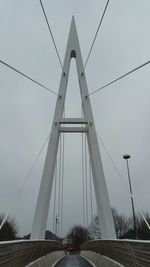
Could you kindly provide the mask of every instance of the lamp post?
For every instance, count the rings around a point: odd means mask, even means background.
[[[59,231],[58,226],[59,228],[59,223],[58,216],[56,214],[56,219],[55,232],[56,236],[58,233],[58,229]]]
[[[128,154],[124,154],[126,155],[123,155],[123,157],[126,161],[127,167],[127,171],[128,175],[129,185],[131,197],[131,203],[132,207],[133,219],[134,227],[135,237],[137,240],[137,233],[136,220],[135,213],[134,204],[132,192],[131,180],[130,175],[129,167],[129,163],[128,160],[132,157]]]

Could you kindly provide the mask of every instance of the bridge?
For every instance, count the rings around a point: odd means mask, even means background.
[[[47,139],[49,140],[47,152],[40,187],[36,208],[34,216],[30,240],[21,240],[4,242],[0,242],[0,265],[5,267],[16,266],[20,267],[25,266],[44,266],[48,267],[53,266],[59,267],[64,266],[105,266],[150,266],[150,242],[139,240],[117,240],[116,235],[115,228],[111,210],[110,202],[106,184],[102,161],[97,138],[97,132],[95,126],[91,103],[90,99],[90,95],[97,92],[89,93],[85,73],[85,69],[100,27],[105,15],[109,2],[109,0],[107,2],[90,51],[85,64],[83,64],[76,26],[74,16],[72,19],[64,61],[62,64],[50,26],[44,7],[43,2],[40,0],[41,7],[50,33],[53,41],[61,68],[61,76],[58,94],[42,84],[3,61],[1,59],[0,63],[54,94],[57,96],[55,111],[51,130]],[[91,240],[82,244],[77,254],[68,255],[60,241],[50,240],[44,240],[51,198],[52,189],[54,185],[54,180],[56,172],[56,167],[58,148],[60,141],[60,136],[66,133],[79,133],[86,136],[87,140],[91,170],[98,213],[100,219],[101,233],[101,240]],[[77,118],[67,117],[64,116],[64,109],[66,97],[70,65],[72,58],[76,61],[77,72],[79,83],[82,108],[82,116]],[[148,61],[109,83],[104,86],[106,87],[131,74],[135,71],[150,63]],[[60,218],[61,208],[59,206],[58,219],[55,213],[56,220],[55,229],[57,235],[57,223]],[[0,231],[6,221],[9,214],[9,209],[0,226]],[[150,226],[141,210],[141,214],[149,230]],[[31,172],[40,154],[36,158],[29,173]],[[134,195],[129,191],[132,201],[133,204]],[[84,209],[87,209],[87,198],[84,204]]]

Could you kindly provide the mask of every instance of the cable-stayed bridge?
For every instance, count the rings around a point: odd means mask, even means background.
[[[0,266],[51,266],[56,263],[56,266],[91,266],[92,263],[98,266],[120,266],[121,263],[124,266],[150,266],[150,243],[139,240],[117,240],[115,230],[105,179],[101,157],[99,148],[90,99],[90,95],[96,93],[106,87],[131,74],[141,68],[150,63],[149,61],[131,70],[125,74],[117,78],[95,91],[89,93],[86,80],[85,69],[87,64],[95,41],[106,11],[109,1],[107,1],[102,17],[99,24],[89,53],[85,65],[83,64],[77,32],[74,17],[72,19],[65,57],[63,65],[50,27],[42,1],[40,1],[41,6],[50,34],[52,38],[61,68],[62,72],[58,94],[44,85],[25,74],[14,67],[1,60],[0,63],[9,68],[57,96],[56,106],[50,135],[45,139],[49,141],[41,183],[40,189],[33,222],[30,241],[22,241],[0,242]],[[65,256],[62,247],[58,241],[50,241],[44,240],[51,197],[52,188],[56,171],[56,167],[58,147],[60,140],[60,136],[66,133],[80,133],[86,135],[88,147],[91,170],[93,179],[94,189],[98,212],[100,220],[102,240],[94,240],[84,243],[81,248],[81,256]],[[66,96],[70,65],[72,58],[76,61],[77,72],[79,83],[82,107],[82,116],[78,118],[69,118],[64,116],[64,109]],[[42,147],[27,175],[27,180],[44,146],[45,141]],[[84,211],[87,216],[87,200],[85,196]],[[58,219],[61,219],[62,206],[59,206]],[[7,218],[9,210],[1,224],[0,228],[2,228]],[[143,213],[141,213],[150,231],[150,227]],[[61,198],[64,194],[59,194],[59,203],[64,202]],[[61,167],[63,169],[63,162]]]

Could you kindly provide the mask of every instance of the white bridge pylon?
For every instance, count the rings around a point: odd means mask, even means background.
[[[85,132],[87,136],[89,152],[89,156],[91,161],[93,180],[96,199],[99,218],[100,218],[101,231],[103,239],[112,239],[116,238],[116,236],[113,219],[106,185],[102,163],[95,129],[91,105],[88,93],[86,78],[83,72],[84,68],[80,48],[74,17],[72,19],[66,52],[63,67],[63,71],[61,78],[54,116],[50,138],[41,182],[35,213],[33,223],[31,235],[31,239],[44,239],[47,222],[50,200],[52,189],[56,159],[57,155],[59,139],[61,132]],[[76,62],[77,71],[79,82],[83,113],[84,118],[62,118],[66,94],[71,58],[75,58]],[[62,127],[61,124],[81,124],[85,127]]]

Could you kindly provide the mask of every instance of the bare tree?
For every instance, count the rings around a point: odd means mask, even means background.
[[[4,224],[1,230],[0,231],[0,241],[16,240],[15,239],[17,238],[18,228],[18,227],[15,221],[13,220],[15,219],[12,219],[8,218],[6,222]],[[4,214],[1,214],[0,217],[0,224],[3,220],[4,216]]]
[[[114,221],[115,228],[116,232],[117,238],[131,238],[131,239],[135,238],[134,228],[133,219],[132,217],[128,217],[122,214],[118,213],[118,211],[114,208],[112,208],[112,214]],[[150,240],[150,231],[143,218],[139,213],[137,216],[136,214],[136,219],[137,235],[138,239]],[[88,229],[90,236],[91,239],[100,239],[101,237],[100,221],[98,215],[94,215],[96,216],[93,216],[92,221],[88,228]],[[146,219],[150,226],[150,213],[146,212],[144,215]]]
[[[114,221],[115,228],[116,232],[117,238],[120,238],[130,230],[132,229],[132,227],[131,220],[126,216],[122,214],[119,214],[115,208],[112,208],[112,214]]]
[[[91,239],[101,239],[101,235],[100,222],[99,217],[98,215],[94,215],[92,219],[91,223],[88,228],[88,229],[90,236]]]
[[[119,214],[115,208],[112,208],[112,214],[114,221],[115,228],[116,232],[117,238],[120,238],[132,228],[131,220],[129,218],[122,214]],[[100,220],[98,215],[94,215],[96,216],[93,216],[92,221],[88,228],[91,239],[101,239],[101,235]]]
[[[76,250],[79,250],[80,249],[80,245],[89,240],[90,238],[89,234],[88,229],[82,226],[78,225],[74,225],[73,228],[72,227],[68,235],[70,236],[72,240],[73,246]]]
[[[136,222],[137,234],[137,238],[143,240],[150,240],[150,231],[144,219],[141,214],[137,214],[136,217]],[[145,218],[149,225],[150,225],[150,213],[146,212],[143,214],[145,217]],[[132,230],[134,228],[133,217],[130,217],[130,221],[132,226]]]

